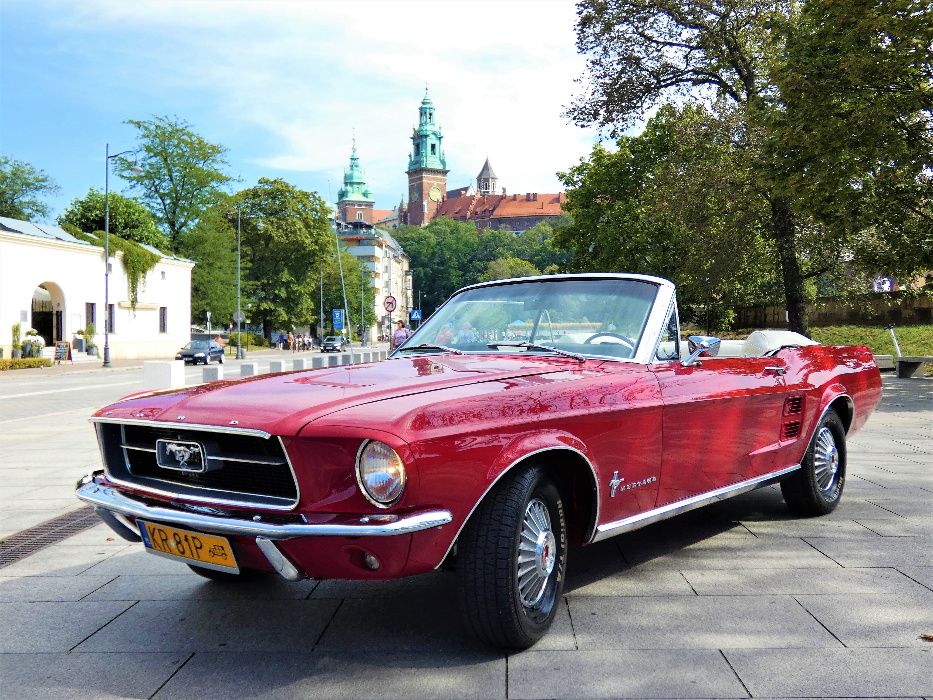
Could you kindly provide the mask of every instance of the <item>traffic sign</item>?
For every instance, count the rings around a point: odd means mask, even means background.
[[[384,303],[384,307],[387,312],[392,313],[397,307],[397,302],[394,296],[389,295],[385,298]]]
[[[343,330],[344,324],[343,309],[333,309],[332,312],[333,327],[335,331]]]
[[[245,315],[242,311],[238,311],[233,314],[233,320],[236,322],[241,322],[245,320]]]
[[[421,321],[422,317],[421,310],[419,309],[412,309],[410,312],[410,321]]]

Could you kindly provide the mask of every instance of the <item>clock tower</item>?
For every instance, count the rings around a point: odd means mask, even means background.
[[[440,203],[445,197],[447,176],[446,161],[442,148],[442,133],[435,121],[435,109],[427,90],[419,108],[419,125],[412,131],[412,147],[407,170],[409,185],[408,224],[422,227],[433,219]]]

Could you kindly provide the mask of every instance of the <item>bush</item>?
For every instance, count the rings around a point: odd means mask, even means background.
[[[26,369],[40,367],[48,367],[52,366],[52,360],[47,358],[20,358],[18,359],[0,359],[0,371],[4,371],[14,369]]]
[[[263,338],[255,334],[243,332],[242,334],[244,347],[264,347],[268,346],[268,342]],[[228,345],[232,347],[237,347],[240,343],[237,332],[229,334]]]

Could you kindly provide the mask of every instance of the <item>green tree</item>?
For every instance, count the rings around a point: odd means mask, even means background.
[[[115,171],[137,191],[168,235],[172,251],[180,251],[181,239],[206,209],[222,199],[221,188],[232,179],[226,174],[225,147],[208,141],[196,133],[187,122],[165,116],[155,116],[148,120],[127,120],[137,129],[138,146],[133,158],[125,156],[115,159]]]
[[[413,275],[413,288],[416,294],[421,291],[423,305],[428,311],[438,306],[460,287],[478,281],[488,262],[499,256],[488,250],[482,250],[479,246],[479,236],[475,225],[471,222],[459,222],[445,218],[432,220],[426,227],[401,227],[394,235],[410,258]]]
[[[820,177],[814,170],[800,170],[794,149],[802,139],[789,133],[826,116],[828,110],[820,109],[821,90],[816,91],[809,110],[782,122],[781,113],[790,111],[781,65],[802,66],[788,49],[805,24],[801,18],[812,8],[832,6],[831,0],[808,0],[800,4],[749,0],[702,2],[698,0],[583,0],[578,11],[577,49],[587,56],[589,88],[567,112],[577,123],[603,125],[616,134],[659,104],[686,98],[697,103],[718,95],[721,110],[737,115],[732,141],[746,153],[758,192],[769,208],[768,236],[774,245],[791,328],[806,333],[806,282],[838,265],[849,242],[842,227],[828,226],[791,178]],[[895,54],[917,52],[917,46],[894,39],[912,30],[928,53],[927,28],[931,20],[930,5],[913,0],[881,0],[881,16],[902,15],[898,35],[876,15],[878,33],[868,43],[851,40],[853,33],[834,39],[835,24],[824,23],[820,37],[827,54],[837,53],[834,73],[826,72],[828,94],[850,94],[853,88],[839,82],[849,61],[871,63],[872,46],[882,44]],[[896,80],[885,89],[915,91],[916,71],[910,73],[916,63],[889,61]],[[903,99],[887,117],[929,126],[929,114]],[[869,161],[876,167],[897,155],[897,149],[882,145]],[[845,129],[858,131],[859,123],[847,123]]]
[[[23,161],[17,160],[0,154],[0,216],[30,221],[34,218],[48,216],[49,210],[48,205],[41,201],[39,197],[56,192],[60,189],[45,172]]]
[[[236,291],[236,241],[235,218],[231,224],[229,206],[221,204],[206,211],[183,240],[181,254],[197,263],[192,271],[191,286],[191,319],[193,323],[204,323],[206,312],[210,311],[213,325],[219,326],[231,323],[237,306]],[[244,313],[248,313],[251,285],[247,275],[241,271],[241,295]]]
[[[541,274],[540,270],[527,260],[513,257],[498,258],[488,263],[486,272],[481,277],[481,281],[487,281],[517,277],[531,276]]]
[[[116,193],[109,193],[109,232],[125,239],[147,244],[162,250],[168,249],[168,240],[158,228],[150,211],[136,199],[128,198]],[[74,199],[58,219],[59,225],[63,226],[69,224],[86,233],[104,230],[105,200],[104,193],[92,188],[84,197]]]
[[[334,254],[335,245],[329,220],[329,207],[317,194],[303,191],[280,179],[261,178],[256,186],[239,192],[233,199],[241,207],[241,255],[248,261],[251,286],[251,320],[262,322],[265,337],[269,337],[273,327],[282,328],[308,324],[318,316],[315,292],[318,288],[317,277],[321,262]],[[229,215],[235,223],[235,213]]]

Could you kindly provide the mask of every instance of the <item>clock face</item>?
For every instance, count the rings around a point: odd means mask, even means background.
[[[441,193],[440,189],[436,186],[432,186],[428,194],[431,200],[438,203],[441,199]]]

